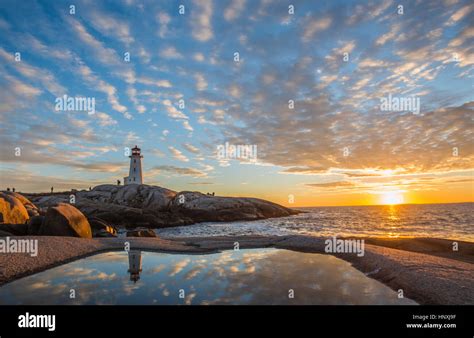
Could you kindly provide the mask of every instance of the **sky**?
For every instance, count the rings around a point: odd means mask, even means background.
[[[444,203],[474,201],[474,145],[473,140],[474,78],[474,4],[468,0],[422,1],[278,1],[274,0],[116,1],[4,1],[0,1],[0,186],[27,192],[89,188],[101,184],[114,184],[128,174],[129,161],[127,150],[138,144],[143,153],[144,183],[162,186],[177,191],[189,190],[215,193],[224,196],[247,196],[267,199],[288,206],[311,206],[413,203]],[[94,113],[79,109],[57,109],[57,99],[68,97],[95,99]],[[254,157],[218,152],[225,145],[244,145],[256,150]],[[412,102],[412,106],[382,105],[383,100]]]

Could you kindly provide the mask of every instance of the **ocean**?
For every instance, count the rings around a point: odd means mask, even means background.
[[[424,204],[368,206],[321,207],[295,208],[306,212],[294,216],[253,221],[199,223],[194,225],[160,229],[156,230],[157,234],[163,237],[179,237],[239,235],[274,235],[281,236],[295,234],[300,234],[324,237],[337,236],[384,237],[420,237],[441,238],[474,242],[474,203],[455,203],[453,204]]]

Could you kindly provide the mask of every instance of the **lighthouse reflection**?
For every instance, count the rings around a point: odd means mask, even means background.
[[[139,250],[130,250],[128,253],[129,266],[128,273],[130,273],[130,281],[133,281],[135,284],[140,278],[140,273],[142,270],[142,258],[141,251]]]

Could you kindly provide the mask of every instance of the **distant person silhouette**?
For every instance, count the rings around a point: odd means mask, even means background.
[[[121,185],[121,181],[119,180],[117,180],[117,185],[120,186]]]
[[[93,188],[89,187],[89,191],[93,190],[91,189]]]
[[[10,188],[8,186],[7,189],[8,193],[10,190]]]
[[[51,193],[53,193],[54,188],[52,186],[51,189]]]
[[[12,191],[15,192],[15,188],[13,186]]]

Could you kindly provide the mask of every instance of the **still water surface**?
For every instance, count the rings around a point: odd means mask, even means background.
[[[104,253],[79,260],[21,279],[0,287],[0,304],[184,304],[416,304],[408,299],[399,299],[397,293],[381,283],[369,278],[346,262],[330,255],[303,253],[278,249],[248,249],[203,255],[175,254],[137,251]],[[75,298],[70,299],[71,289],[75,290]]]

